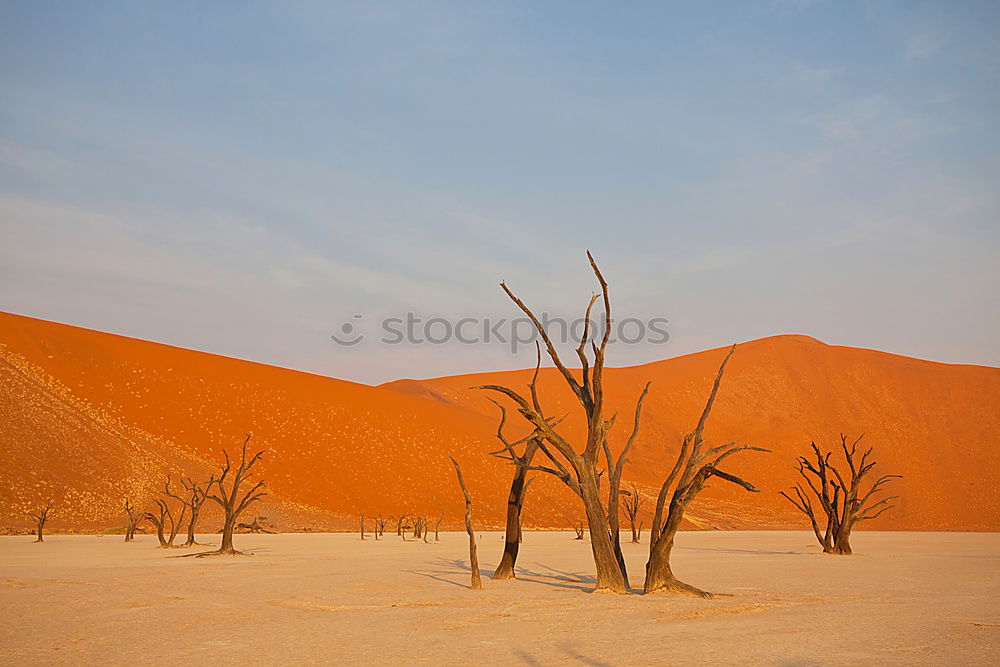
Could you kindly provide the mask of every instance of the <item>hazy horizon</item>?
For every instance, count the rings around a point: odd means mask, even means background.
[[[994,3],[878,3],[775,0],[707,6],[429,3],[248,5],[4,4],[0,16],[0,310],[368,384],[390,380],[530,367],[534,351],[497,344],[384,345],[372,338],[385,317],[510,318],[519,314],[497,285],[502,280],[538,312],[577,318],[596,285],[583,253],[591,249],[610,283],[615,317],[669,319],[669,342],[613,346],[608,365],[624,367],[779,334],[798,333],[831,343],[950,363],[1000,366],[1000,196],[995,185],[1000,144],[1000,8]],[[329,337],[354,322],[370,337],[355,346],[336,345]]]

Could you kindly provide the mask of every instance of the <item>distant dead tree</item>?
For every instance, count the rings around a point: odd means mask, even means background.
[[[507,418],[507,412],[504,406],[490,398],[500,411],[500,420],[496,435],[504,448],[489,454],[508,461],[516,467],[508,495],[507,504],[504,549],[501,559],[492,576],[496,580],[504,580],[516,578],[514,570],[521,540],[521,516],[526,490],[526,479],[534,456],[539,448],[540,438],[528,436],[513,443],[503,434]],[[536,343],[536,350],[538,357],[534,375],[529,387],[534,395],[540,364],[540,349]],[[522,445],[523,449],[519,455],[517,448]]]
[[[643,500],[634,483],[630,485],[630,490],[622,490],[621,495],[625,497],[622,502],[625,512],[629,520],[632,538],[631,543],[640,543],[641,524],[640,522],[638,529],[636,521],[642,506]]]
[[[189,510],[189,522],[187,528],[187,537],[185,543],[181,546],[188,547],[197,545],[196,538],[196,527],[201,509],[207,499],[204,487],[194,483],[191,478],[182,479],[182,485],[187,492],[186,502]]]
[[[471,589],[478,590],[482,589],[481,577],[478,564],[477,549],[476,540],[472,525],[472,500],[464,480],[460,466],[455,458],[450,456],[449,457],[454,465],[459,483],[465,499],[466,510],[465,513],[465,524],[469,539],[471,579]]]
[[[814,461],[804,456],[797,458],[796,468],[809,490],[797,482],[791,489],[795,497],[783,491],[779,493],[809,518],[814,533],[825,554],[851,555],[850,535],[853,528],[859,522],[875,518],[895,506],[891,502],[900,496],[892,496],[876,499],[877,495],[884,492],[884,485],[902,475],[888,474],[878,477],[867,491],[861,491],[865,476],[875,467],[876,462],[869,459],[874,449],[870,447],[862,453],[859,460],[857,447],[863,436],[859,436],[848,449],[846,436],[840,433],[841,447],[849,472],[847,477],[830,461],[833,451],[823,453],[814,442],[810,444]],[[818,501],[825,523],[822,531],[810,498],[810,492]]]
[[[364,512],[360,512],[360,536],[362,541],[366,540],[365,531],[365,516]]]
[[[33,512],[29,512],[24,514],[35,522],[36,527],[35,531],[36,537],[35,543],[40,543],[44,542],[43,534],[43,530],[50,513],[54,506],[53,502],[49,501],[43,506],[37,509]]]
[[[388,519],[385,518],[380,514],[375,517],[375,526],[374,535],[376,540],[379,540],[384,534],[384,530]]]
[[[434,531],[435,535],[435,541],[440,541],[439,534],[439,529],[444,517],[444,512],[443,507],[435,525]]]
[[[218,551],[202,554],[237,555],[241,553],[235,550],[233,544],[233,531],[240,515],[250,505],[267,495],[264,490],[264,481],[260,480],[246,491],[241,493],[242,488],[253,468],[265,453],[262,449],[248,458],[247,447],[253,434],[247,434],[243,443],[239,465],[234,469],[227,451],[223,450],[225,460],[218,478],[213,474],[206,485],[206,496],[221,507],[225,514],[221,545]]]
[[[423,536],[427,521],[425,516],[413,516],[413,528],[412,537],[419,539]]]
[[[135,506],[131,503],[130,499],[126,499],[124,505],[126,515],[125,536],[124,542],[130,542],[134,541],[134,536],[139,524],[146,518],[144,513],[137,510]]]
[[[646,567],[645,592],[668,591],[692,594],[702,597],[711,597],[708,593],[675,579],[670,566],[670,558],[676,532],[681,524],[686,508],[712,477],[733,483],[751,492],[759,492],[756,487],[735,475],[722,471],[718,466],[731,455],[743,451],[767,452],[768,450],[750,445],[739,445],[733,442],[704,449],[703,431],[715,400],[726,366],[735,349],[735,344],[726,355],[717,373],[709,396],[696,428],[684,438],[674,466],[660,488],[651,525],[649,556]]]
[[[396,532],[397,536],[401,536],[405,539],[404,530],[409,528],[409,526],[403,527],[409,515],[405,514],[401,514],[401,515],[393,517],[396,523]]]
[[[160,548],[168,548],[168,543],[165,535],[165,531],[168,530],[167,521],[169,510],[168,506],[159,499],[154,499],[157,509],[156,513],[150,511],[146,512],[144,518],[150,522],[155,528]]]
[[[578,519],[572,519],[564,517],[564,518],[573,530],[575,534],[574,540],[583,540],[586,532],[584,522]]]
[[[171,476],[168,474],[164,489],[161,493],[168,499],[178,501],[179,507],[171,508],[169,501],[158,497],[153,500],[157,507],[157,513],[147,512],[145,516],[156,528],[160,548],[175,548],[174,542],[188,509],[186,500],[174,493],[171,489]],[[175,512],[179,509],[179,513],[175,517]]]

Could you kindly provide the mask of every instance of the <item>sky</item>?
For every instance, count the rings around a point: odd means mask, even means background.
[[[535,353],[497,341],[390,344],[383,335],[386,317],[513,319],[519,313],[497,286],[502,279],[538,312],[578,318],[596,284],[584,254],[591,249],[610,285],[614,316],[669,320],[667,337],[611,346],[608,364],[628,366],[780,333],[802,333],[832,344],[872,348],[943,362],[1000,365],[1000,3],[746,1],[702,3],[486,2],[259,2],[0,2],[0,310],[367,383],[531,366]],[[347,331],[356,345],[335,343]]]

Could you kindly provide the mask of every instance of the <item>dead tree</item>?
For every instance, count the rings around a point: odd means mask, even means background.
[[[670,559],[676,532],[680,526],[686,508],[712,477],[733,483],[751,492],[759,492],[756,487],[735,475],[721,470],[718,466],[731,455],[746,450],[764,452],[769,450],[747,444],[741,445],[732,442],[705,449],[703,432],[719,388],[727,364],[735,349],[735,344],[726,355],[717,373],[709,396],[695,430],[685,436],[675,463],[662,485],[658,494],[650,534],[649,558],[646,567],[645,592],[666,591],[685,593],[710,598],[708,593],[676,579],[671,570]]]
[[[366,540],[365,531],[365,517],[364,512],[360,512],[360,536],[362,541]]]
[[[401,514],[401,515],[394,517],[396,524],[396,532],[397,536],[402,536],[405,541],[404,529],[404,525],[408,517],[408,514]],[[410,528],[407,525],[405,529]]]
[[[507,416],[506,410],[499,402],[488,399],[499,407],[501,414],[496,436],[504,448],[489,454],[508,461],[516,467],[508,495],[506,518],[504,550],[500,561],[492,577],[496,580],[504,580],[516,578],[514,570],[521,540],[521,516],[526,490],[526,477],[535,454],[539,448],[539,439],[528,436],[511,444],[504,432]],[[534,390],[539,370],[540,360],[540,349],[538,349],[538,362],[530,387]],[[521,444],[525,445],[523,450],[519,455],[516,449]]]
[[[536,477],[532,477],[527,479],[522,489],[520,503],[522,510],[519,514],[518,519],[517,539],[519,544],[523,542],[523,522],[524,518],[523,511],[523,507],[528,490],[533,482],[538,478]]]
[[[154,503],[157,505],[158,513],[150,511],[145,513],[145,519],[149,521],[155,528],[160,548],[168,548],[168,543],[165,534],[165,530],[168,530],[167,525],[167,520],[169,509],[167,505],[159,499],[154,499]]]
[[[640,543],[641,525],[640,522],[638,530],[636,521],[642,506],[643,500],[635,484],[633,483],[630,490],[622,490],[621,494],[624,498],[622,504],[629,520],[632,538],[631,543]]]
[[[479,388],[499,393],[510,399],[533,429],[532,436],[540,440],[539,449],[547,460],[545,465],[532,465],[528,468],[554,475],[570,488],[582,501],[591,535],[591,547],[597,575],[595,588],[624,594],[628,592],[627,576],[617,539],[618,503],[615,475],[620,482],[620,469],[624,464],[628,450],[634,442],[641,411],[642,397],[637,401],[633,432],[615,460],[606,439],[616,419],[604,417],[605,399],[603,381],[606,348],[611,334],[611,311],[608,285],[589,251],[587,255],[592,270],[601,288],[601,294],[592,296],[586,308],[583,334],[576,350],[581,366],[579,378],[564,364],[545,328],[529,307],[502,282],[500,287],[531,321],[544,343],[548,356],[582,408],[587,425],[585,442],[576,444],[556,430],[560,421],[545,415],[536,391],[531,391],[528,398],[508,387],[496,385],[485,385]],[[603,299],[604,330],[599,340],[591,340],[590,314],[598,297]],[[606,504],[602,499],[599,467],[603,452],[608,470],[613,477]],[[592,365],[587,353],[588,342],[593,355]]]
[[[412,535],[415,539],[419,539],[423,536],[426,525],[426,517],[420,516],[413,516],[413,531]]]
[[[441,513],[436,521],[434,530],[435,536],[435,542],[440,541],[439,534],[439,529],[444,517],[444,512],[442,507]]]
[[[375,524],[375,528],[373,532],[374,537],[376,541],[382,537],[384,533],[384,529],[387,522],[387,519],[380,514],[374,518]]]
[[[585,535],[586,531],[583,521],[576,519],[571,519],[567,517],[564,517],[565,521],[570,525],[575,535],[574,540],[583,540]]]
[[[415,517],[411,517],[410,515],[404,515],[401,519],[401,524],[398,526],[397,533],[405,543],[407,541],[407,535],[413,528],[411,521],[415,521]]]
[[[858,445],[864,435],[858,437],[848,449],[846,435],[840,434],[841,446],[849,472],[847,477],[830,461],[833,451],[823,453],[814,442],[810,444],[815,461],[803,456],[797,459],[796,468],[809,490],[797,482],[791,489],[796,498],[783,491],[779,493],[808,517],[815,535],[826,554],[851,555],[850,534],[856,523],[877,517],[894,506],[891,501],[899,497],[893,496],[876,499],[877,495],[883,492],[886,483],[903,476],[893,474],[881,475],[867,491],[861,492],[865,477],[877,463],[869,458],[874,448],[870,447],[858,457]],[[810,498],[810,493],[817,499],[826,522],[822,530]]]
[[[53,502],[49,501],[46,505],[37,509],[33,512],[26,513],[25,515],[33,520],[36,526],[35,530],[36,538],[35,543],[40,543],[44,542],[43,534],[43,530],[53,506]]]
[[[176,500],[179,504],[179,514],[175,515],[176,507],[172,508],[167,500],[155,497],[154,502],[157,506],[158,513],[147,512],[145,516],[156,528],[160,548],[175,548],[174,542],[187,511],[187,503],[185,499],[175,494],[171,489],[171,478],[169,474],[162,493],[167,499]]]
[[[225,460],[218,478],[213,474],[206,485],[206,496],[221,507],[225,514],[220,550],[208,554],[237,555],[241,553],[235,550],[233,544],[233,532],[240,514],[251,504],[267,495],[264,490],[264,481],[260,480],[248,490],[241,494],[241,489],[254,467],[264,454],[264,449],[247,458],[247,446],[253,434],[247,434],[243,443],[239,465],[234,469],[228,453],[223,449]]]
[[[125,536],[124,542],[130,542],[134,541],[134,535],[140,523],[146,518],[145,513],[138,511],[128,498],[126,499],[124,505],[126,515]]]
[[[471,589],[478,590],[482,589],[481,577],[479,571],[476,540],[472,525],[472,500],[463,478],[462,472],[458,462],[453,457],[449,456],[455,468],[459,483],[465,499],[466,510],[465,513],[465,524],[469,539],[471,579]]]
[[[187,537],[185,543],[181,546],[188,547],[197,545],[196,538],[196,527],[201,509],[207,499],[205,489],[199,485],[194,483],[191,478],[182,479],[182,483],[188,495],[186,501],[189,512],[190,519],[187,527]]]

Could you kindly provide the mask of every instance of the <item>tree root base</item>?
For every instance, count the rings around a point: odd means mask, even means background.
[[[716,596],[711,593],[697,588],[679,581],[673,581],[661,585],[655,588],[645,590],[645,594],[658,593],[664,593],[684,595],[705,599],[711,599]]]
[[[234,550],[225,552],[218,550],[214,551],[191,553],[180,555],[174,557],[181,558],[191,558],[189,557],[199,558],[215,556],[253,556],[253,552],[243,552]]]

